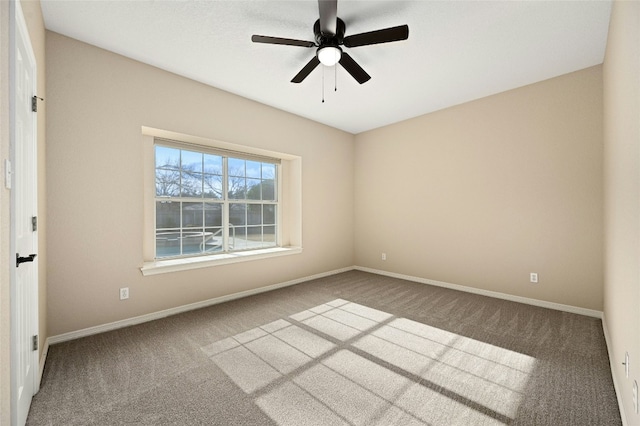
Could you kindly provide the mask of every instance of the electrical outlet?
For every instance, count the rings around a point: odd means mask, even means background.
[[[386,261],[387,257],[386,253],[382,253],[381,258],[383,261]]]
[[[539,274],[531,272],[533,273],[530,273],[530,282],[533,283],[538,283],[538,275]]]
[[[129,288],[127,287],[123,288],[120,288],[120,300],[124,300],[129,298]]]

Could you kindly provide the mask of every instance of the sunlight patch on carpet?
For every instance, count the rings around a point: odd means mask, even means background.
[[[337,299],[329,302],[215,342],[200,348],[241,390],[253,397],[257,406],[279,425],[395,425],[507,424],[515,418],[527,383],[535,367],[535,358],[476,340],[342,299]]]

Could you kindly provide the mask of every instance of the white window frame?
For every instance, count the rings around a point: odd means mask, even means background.
[[[147,127],[142,127],[144,159],[144,195],[145,211],[143,235],[143,264],[140,269],[144,276],[149,275],[208,267],[302,253],[301,157],[242,145],[234,144]],[[176,148],[183,148],[179,144],[189,145],[195,150],[201,147],[203,152],[214,150],[228,152],[228,156],[233,157],[233,153],[253,157],[271,158],[280,160],[277,170],[277,196],[278,202],[276,247],[211,254],[198,254],[194,256],[156,259],[155,200],[155,147],[156,139],[176,141]],[[228,224],[228,216],[223,214],[223,227]],[[159,145],[168,145],[159,140]]]

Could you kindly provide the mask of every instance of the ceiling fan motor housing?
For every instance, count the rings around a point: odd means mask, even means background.
[[[337,18],[336,34],[322,34],[320,27],[320,21],[316,20],[314,27],[314,31],[316,43],[320,48],[328,46],[338,47],[343,44],[344,37],[345,31],[345,23],[339,18]]]

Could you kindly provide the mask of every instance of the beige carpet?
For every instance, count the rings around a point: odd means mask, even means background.
[[[34,399],[28,421],[29,425],[162,425],[166,424],[243,425],[621,425],[600,320],[361,272],[353,271],[288,288],[50,347],[41,389]]]

